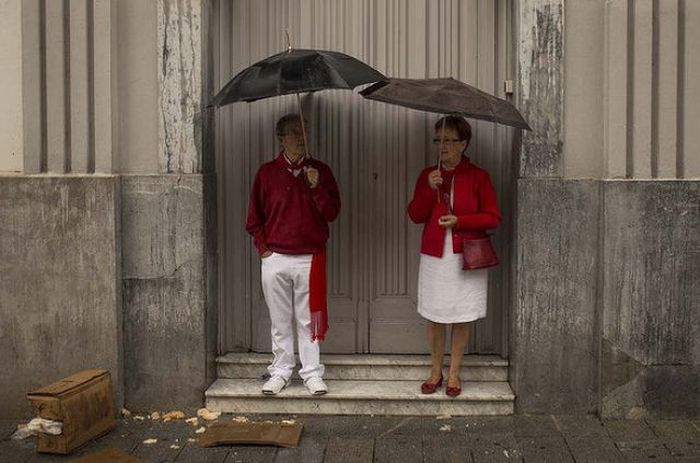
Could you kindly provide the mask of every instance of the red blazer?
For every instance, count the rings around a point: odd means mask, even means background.
[[[497,203],[497,196],[488,172],[471,163],[465,155],[454,170],[454,189],[453,212],[459,220],[453,230],[453,253],[462,253],[462,242],[461,237],[476,238],[485,236],[485,230],[497,228],[502,218]],[[428,175],[438,167],[430,166],[422,171],[417,180],[413,197],[408,206],[408,215],[414,223],[424,223],[421,246],[421,253],[442,258],[446,229],[438,224],[438,217],[448,214],[447,206],[444,201],[437,202],[438,193],[429,186]]]

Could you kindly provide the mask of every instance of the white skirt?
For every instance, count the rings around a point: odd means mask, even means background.
[[[418,313],[423,317],[433,322],[447,324],[469,322],[486,317],[487,307],[488,269],[462,270],[463,260],[462,254],[454,254],[452,244],[452,233],[449,229],[446,235],[442,258],[421,254],[420,259],[418,285],[418,301],[417,305]]]

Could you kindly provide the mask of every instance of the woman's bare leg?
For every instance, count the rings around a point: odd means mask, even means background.
[[[428,341],[431,351],[432,368],[430,377],[427,381],[433,384],[438,382],[442,374],[442,367],[444,359],[445,333],[446,332],[444,324],[436,323],[431,321],[427,321],[427,327]]]
[[[462,357],[469,338],[469,323],[457,323],[452,325],[451,353],[450,356],[450,365],[448,377],[448,387],[460,387],[460,372]]]

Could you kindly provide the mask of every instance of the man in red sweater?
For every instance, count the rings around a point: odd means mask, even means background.
[[[309,391],[315,395],[326,394],[327,387],[323,380],[324,367],[320,362],[319,340],[323,340],[328,326],[326,301],[325,258],[325,247],[329,234],[328,224],[337,217],[340,207],[340,198],[337,185],[331,170],[328,166],[306,154],[301,117],[296,114],[288,114],[277,122],[276,130],[282,149],[276,159],[261,166],[256,175],[250,195],[246,229],[253,237],[255,246],[261,257],[261,279],[265,300],[270,313],[273,361],[268,368],[271,377],[262,387],[263,394],[277,394],[288,384],[295,365],[293,327],[296,321],[298,351],[302,366],[299,373]]]

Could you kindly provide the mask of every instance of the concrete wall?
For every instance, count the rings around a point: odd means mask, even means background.
[[[595,0],[565,2],[565,19],[560,23],[556,0],[520,0],[520,7],[534,13],[520,15],[521,71],[519,92],[522,109],[530,116],[530,125],[547,134],[523,136],[516,227],[517,263],[514,290],[511,375],[519,413],[595,413],[614,418],[699,416],[700,382],[697,339],[700,317],[698,264],[700,205],[698,175],[697,130],[700,116],[695,109],[700,78],[699,57],[687,53],[699,43],[700,4],[693,2],[660,2],[657,9],[651,3]],[[526,98],[534,82],[547,81],[564,78],[563,112],[559,100]],[[565,50],[557,62],[551,50]],[[558,136],[564,139],[560,150],[555,149]],[[564,35],[550,29],[558,24]]]
[[[213,177],[201,174],[213,168],[213,144],[203,139],[210,133],[211,116],[199,110],[210,94],[213,76],[212,35],[202,21],[213,21],[211,0],[120,0],[101,2],[0,1],[2,82],[2,101],[10,105],[0,118],[0,170],[23,170],[25,175],[0,176],[0,323],[0,368],[15,373],[0,380],[0,417],[19,417],[29,412],[23,396],[30,389],[86,367],[107,367],[113,372],[118,401],[136,409],[182,405],[201,406],[204,391],[213,378],[217,339],[216,300],[216,197]],[[11,144],[19,145],[19,162],[8,155]],[[92,172],[107,172],[116,176],[92,176]],[[46,172],[71,175],[45,176]]]
[[[205,206],[205,200],[213,179],[199,175],[124,176],[122,182],[123,197],[122,218],[124,306],[125,326],[126,406],[135,409],[161,409],[186,406],[200,406],[206,389],[214,378],[215,330],[217,324],[215,303],[209,299],[208,284],[217,277],[207,265],[211,254],[211,242],[207,241],[208,210]]]
[[[567,181],[559,179],[521,179],[518,183],[518,223],[515,307],[511,329],[511,383],[516,391],[518,409],[524,412],[595,413],[597,408],[598,358],[597,313],[599,257],[599,212],[601,205],[600,184],[595,181]]]
[[[604,182],[605,210],[603,225],[605,233],[601,308],[602,312],[602,349],[601,377],[602,415],[612,417],[639,417],[700,416],[700,232],[700,181],[634,182]]]
[[[22,37],[19,43],[17,22],[3,23],[0,51],[10,64],[22,48],[21,92],[10,92],[10,105],[21,94],[21,135],[16,118],[1,118],[0,163],[0,168],[14,170],[18,164],[5,149],[21,136],[24,173],[77,171],[136,172],[136,176],[0,176],[0,369],[15,373],[0,377],[0,415],[16,417],[28,412],[23,395],[32,388],[84,367],[107,366],[114,374],[118,400],[125,389],[127,402],[136,408],[198,403],[211,376],[216,343],[215,284],[215,196],[211,177],[201,174],[211,166],[207,118],[195,109],[211,94],[212,57],[203,52],[209,42],[210,0],[178,0],[98,2],[94,14],[95,61],[81,59],[84,42],[65,35],[91,31],[81,3],[26,1],[22,1]],[[699,333],[698,229],[700,216],[700,158],[697,153],[700,94],[700,2],[667,1],[649,9],[623,1],[516,0],[519,74],[518,103],[535,131],[523,135],[518,179],[511,375],[519,413],[598,413],[612,417],[699,415]],[[0,2],[0,8],[17,17],[16,2]],[[14,84],[18,69],[9,64],[8,85]],[[90,101],[90,84],[102,99]],[[66,16],[79,26],[64,30]],[[42,22],[39,6],[49,7]],[[71,66],[70,83],[66,78],[66,63]]]
[[[0,172],[21,172],[23,151],[22,140],[23,136],[22,127],[22,60],[21,37],[21,2],[14,0],[0,0],[0,100],[2,104],[2,111],[0,111]]]
[[[203,22],[209,20],[210,0],[159,0],[155,2],[128,2],[129,18],[137,19],[142,13],[144,23],[134,31],[145,40],[150,49],[129,57],[146,88],[156,87],[157,94],[145,90],[145,100],[129,97],[130,112],[144,111],[145,126],[127,122],[139,140],[134,141],[133,152],[121,151],[127,161],[121,164],[124,171],[146,169],[156,171],[157,175],[123,175],[123,232],[126,393],[126,404],[134,409],[202,405],[205,390],[213,380],[217,345],[216,268],[216,191],[213,175],[204,174],[211,166],[213,144],[205,142],[204,137],[212,129],[206,124],[212,120],[202,115],[201,110],[210,95],[211,63],[207,53],[207,29]],[[155,76],[145,71],[149,64],[154,66]],[[155,25],[150,25],[146,18],[156,18]]]
[[[0,331],[0,418],[24,418],[31,412],[25,393],[85,368],[105,368],[111,371],[118,406],[123,400],[121,281],[119,226],[119,180],[113,177],[0,177]]]

